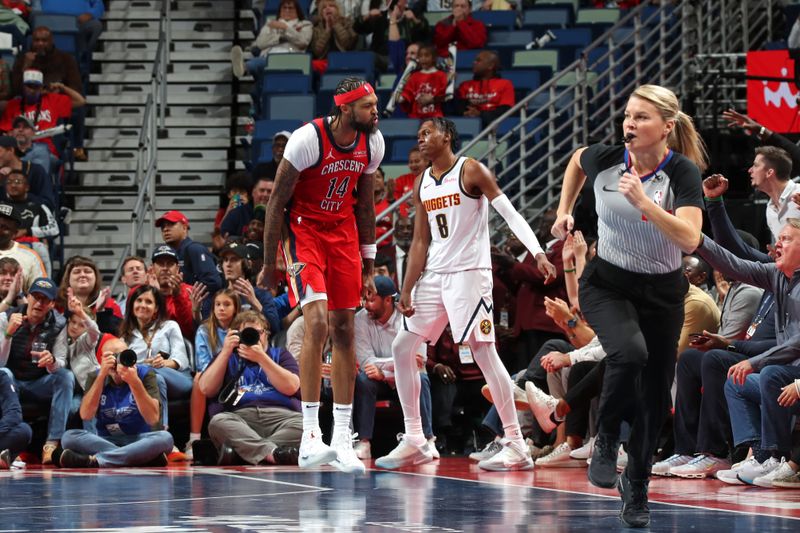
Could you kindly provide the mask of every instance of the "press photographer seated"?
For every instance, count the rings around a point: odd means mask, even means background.
[[[87,384],[87,391],[81,403],[80,414],[84,422],[96,418],[97,435],[85,430],[68,430],[62,438],[63,451],[59,459],[60,466],[67,468],[114,467],[125,466],[167,466],[167,455],[173,448],[173,439],[170,432],[152,429],[160,426],[160,413],[159,390],[153,367],[136,364],[136,355],[122,340],[114,339],[105,343],[102,361],[99,370],[90,374]]]
[[[236,316],[225,339],[222,349],[203,373],[199,382],[200,389],[207,397],[217,397],[224,406],[224,412],[214,415],[209,424],[209,434],[220,452],[221,463],[231,453],[228,446],[249,464],[297,464],[299,443],[302,433],[302,420],[299,397],[299,366],[293,356],[283,348],[269,348],[269,326],[263,315],[255,311],[245,311]]]

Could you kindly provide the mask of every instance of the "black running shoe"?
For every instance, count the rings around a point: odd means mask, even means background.
[[[648,526],[650,522],[650,513],[648,505],[648,490],[649,480],[631,481],[625,472],[619,477],[618,488],[623,502],[623,506],[620,514],[620,518],[623,523],[629,527],[636,528],[643,528]]]
[[[298,447],[281,445],[276,447],[272,453],[274,464],[279,465],[292,465],[297,466],[298,464],[299,451]]]
[[[617,461],[619,446],[619,440],[602,434],[598,434],[595,442],[590,465],[588,471],[588,478],[591,483],[597,487],[602,488],[616,488],[618,477],[617,470]]]

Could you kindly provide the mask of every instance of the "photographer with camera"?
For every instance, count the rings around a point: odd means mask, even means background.
[[[97,468],[129,466],[167,466],[167,455],[173,448],[173,439],[170,432],[152,429],[159,426],[160,411],[159,390],[155,372],[151,367],[136,364],[136,355],[120,338],[106,342],[100,368],[89,376],[86,393],[80,407],[81,418],[86,422],[96,418],[97,435],[85,430],[68,430],[62,438],[62,450],[58,463],[63,468]]]
[[[293,356],[283,348],[269,348],[269,325],[262,314],[252,310],[239,313],[231,325],[231,329],[225,338],[221,352],[217,354],[201,376],[199,383],[200,390],[208,397],[218,396],[225,411],[214,416],[209,423],[209,434],[220,451],[221,464],[234,451],[246,462],[252,464],[297,464],[299,443],[302,435],[302,420],[299,397],[299,367]]]
[[[0,368],[11,376],[22,400],[26,399],[50,403],[47,440],[42,450],[42,464],[52,463],[52,455],[65,430],[73,395],[74,381],[72,373],[65,368],[65,354],[54,355],[52,350],[56,338],[65,324],[64,318],[53,310],[57,284],[49,278],[36,278],[28,289],[27,305],[10,308],[0,316],[0,330],[3,334],[0,338]]]

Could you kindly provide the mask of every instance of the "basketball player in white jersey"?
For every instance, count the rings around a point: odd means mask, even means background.
[[[539,269],[549,282],[555,278],[555,267],[548,261],[531,228],[498,187],[492,173],[478,161],[454,155],[458,135],[453,123],[443,117],[424,120],[418,131],[419,149],[432,164],[416,180],[414,185],[415,221],[414,233],[398,308],[405,315],[403,327],[392,344],[397,389],[404,414],[405,432],[398,446],[388,455],[375,461],[376,466],[389,469],[426,463],[432,460],[431,450],[423,434],[418,401],[420,384],[415,355],[422,342],[436,342],[448,321],[463,362],[475,361],[481,369],[489,386],[505,430],[504,449],[493,457],[479,463],[481,469],[499,471],[533,469],[533,463],[521,433],[513,400],[513,384],[496,351],[492,312],[492,277],[488,220],[488,207],[490,203],[534,256]]]

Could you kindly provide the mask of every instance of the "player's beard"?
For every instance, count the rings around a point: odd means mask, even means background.
[[[359,122],[354,115],[349,119],[351,129],[356,131],[367,134],[371,134],[375,132],[377,128],[377,124],[376,126],[371,119],[366,123]]]

